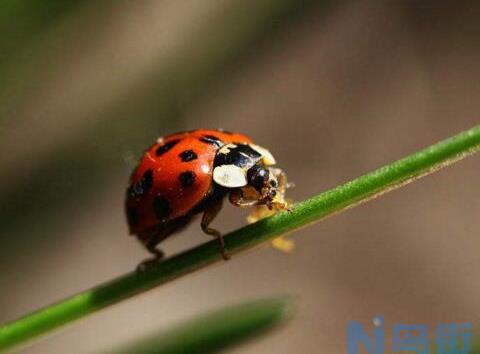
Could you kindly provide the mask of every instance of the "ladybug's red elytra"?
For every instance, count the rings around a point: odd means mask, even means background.
[[[163,256],[163,252],[157,248],[158,243],[187,225],[197,213],[202,213],[201,228],[207,234],[215,237],[219,240],[221,253],[227,260],[222,234],[217,230],[210,228],[210,224],[221,209],[224,197],[228,195],[230,202],[238,207],[263,206],[277,210],[289,210],[284,197],[287,187],[286,173],[275,166],[275,159],[269,151],[253,143],[251,139],[245,135],[219,130],[198,129],[193,131],[177,133],[158,139],[156,143],[147,149],[138,165],[131,176],[126,198],[126,210],[130,234],[135,235],[150,252],[158,259]]]

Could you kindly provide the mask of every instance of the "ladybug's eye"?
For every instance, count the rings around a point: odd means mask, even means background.
[[[255,165],[249,169],[247,173],[247,177],[248,179],[249,185],[253,186],[255,189],[259,190],[263,188],[267,182],[269,178],[269,171],[263,167],[258,165]]]

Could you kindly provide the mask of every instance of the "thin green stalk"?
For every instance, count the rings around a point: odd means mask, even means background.
[[[226,247],[230,254],[234,254],[291,231],[295,230],[371,199],[448,165],[480,150],[480,125],[469,130],[417,152],[393,163],[295,205],[293,211],[281,213],[230,233],[225,237]],[[147,272],[139,274],[132,272],[111,281],[68,298],[0,327],[0,349],[8,348],[24,342],[70,322],[137,294],[221,260],[217,242],[211,241],[172,257],[153,267]]]
[[[107,351],[107,353],[138,353],[175,354],[198,353],[207,354],[218,352],[233,345],[242,343],[251,338],[256,337],[275,327],[291,317],[292,302],[290,297],[278,297],[249,302],[229,307],[206,314],[175,326],[161,333],[154,333],[136,342]]]

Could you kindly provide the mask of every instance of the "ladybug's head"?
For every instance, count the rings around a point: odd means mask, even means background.
[[[271,153],[266,149],[254,144],[228,144],[220,148],[216,156],[214,164],[213,177],[214,183],[233,190],[242,195],[242,199],[261,204],[270,204],[277,195],[279,183],[278,178],[278,168],[273,167],[275,160]]]
[[[247,171],[247,184],[249,188],[253,188],[259,195],[258,199],[263,201],[268,204],[270,202],[276,197],[278,184],[277,178],[273,168],[265,165],[258,163],[253,166]]]

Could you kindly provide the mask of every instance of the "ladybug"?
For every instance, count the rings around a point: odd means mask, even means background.
[[[289,210],[288,204],[284,198],[287,187],[286,173],[275,166],[275,159],[267,149],[255,144],[247,136],[222,130],[199,129],[187,132],[181,132],[157,139],[156,143],[147,149],[138,165],[131,176],[126,195],[126,211],[130,234],[135,236],[157,260],[163,257],[163,252],[156,247],[159,243],[188,224],[196,214],[202,213],[201,226],[203,232],[218,239],[221,253],[224,259],[228,260],[222,234],[209,226],[221,209],[224,198],[228,195],[229,200],[234,206],[243,207],[257,206],[274,210]]]

